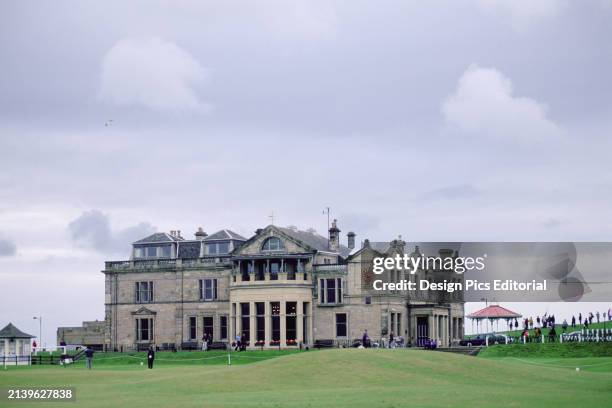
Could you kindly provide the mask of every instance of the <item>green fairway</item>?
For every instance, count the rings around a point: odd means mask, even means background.
[[[162,367],[180,365],[193,365],[198,366],[207,365],[228,365],[229,362],[233,365],[248,364],[273,358],[301,352],[298,350],[269,350],[255,351],[233,352],[213,350],[204,352],[200,351],[188,352],[157,352],[155,360],[155,367]],[[107,368],[134,367],[138,366],[142,363],[146,364],[147,352],[140,352],[136,353],[94,353],[94,364],[96,368]],[[84,358],[75,363],[76,366],[85,366],[85,360]]]
[[[565,343],[536,343],[518,344],[496,345],[488,347],[482,349],[478,356],[491,358],[496,357],[536,358],[577,358],[600,357],[612,357],[612,343],[608,342],[567,342]]]
[[[337,406],[346,407],[463,406],[467,407],[518,406],[556,407],[593,405],[609,406],[612,399],[612,370],[601,364],[599,369],[577,371],[572,366],[579,361],[534,360],[478,358],[447,353],[403,349],[383,350],[336,349],[325,351],[308,351],[241,365],[169,365],[150,370],[138,365],[109,365],[89,371],[79,366],[63,367],[31,367],[8,370],[0,374],[0,387],[17,386],[64,386],[77,388],[77,403],[53,403],[52,406],[82,407],[106,407],[115,402],[120,406],[139,407],[310,407]],[[603,357],[582,363],[608,363],[612,359]],[[22,407],[40,405],[20,402],[12,405]]]

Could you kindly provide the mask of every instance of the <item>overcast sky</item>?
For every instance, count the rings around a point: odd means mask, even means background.
[[[104,316],[103,260],[127,259],[130,242],[156,230],[180,229],[188,237],[201,225],[208,233],[227,227],[247,236],[269,223],[272,210],[275,223],[325,231],[327,220],[321,211],[328,205],[344,234],[353,229],[358,239],[389,240],[400,234],[408,241],[612,241],[612,138],[612,1],[604,0],[574,2],[562,0],[474,0],[438,2],[376,1],[236,1],[32,2],[20,0],[0,2],[0,326],[10,321],[36,335],[39,326],[30,316],[43,314],[46,339],[53,341],[57,325],[75,325]]]

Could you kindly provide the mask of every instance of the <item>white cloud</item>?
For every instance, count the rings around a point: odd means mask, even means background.
[[[455,92],[446,99],[442,106],[442,112],[447,123],[450,127],[459,129],[463,132],[482,135],[493,138],[532,141],[542,140],[558,134],[560,130],[558,126],[547,118],[545,105],[531,98],[514,96],[512,82],[499,71],[493,68],[483,68],[472,64],[463,74],[459,80]]]
[[[485,11],[490,12],[508,20],[514,29],[521,32],[534,22],[554,17],[558,15],[567,5],[567,0],[476,0],[478,6]]]
[[[102,74],[100,90],[100,97],[109,102],[122,106],[140,105],[158,111],[192,111],[205,112],[210,109],[210,105],[200,99],[195,87],[207,78],[207,71],[188,52],[171,42],[159,38],[145,39],[125,38],[116,43],[105,55],[102,64]]]

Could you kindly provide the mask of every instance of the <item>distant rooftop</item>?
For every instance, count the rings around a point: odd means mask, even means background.
[[[466,316],[469,318],[476,319],[482,319],[511,318],[518,318],[523,316],[521,314],[517,313],[498,305],[490,305]]]
[[[319,251],[330,251],[329,245],[328,238],[324,237],[320,235],[314,231],[302,231],[295,228],[290,228],[276,227],[285,234],[290,236],[297,240],[298,240]],[[348,247],[341,245],[340,246],[339,252],[342,257],[348,256],[351,251]]]
[[[232,231],[227,229],[223,229],[223,230],[218,231],[204,238],[203,241],[222,240],[230,239],[237,240],[245,241],[248,239]]]
[[[171,233],[159,232],[134,242],[134,244],[166,243],[177,242],[188,242],[194,240],[187,240],[180,235],[180,231],[172,231]],[[246,238],[228,229],[223,229],[205,237],[202,241],[227,240],[231,239],[234,240],[246,241]]]
[[[157,243],[173,242],[177,242],[184,241],[184,238],[167,233],[163,232],[159,232],[151,235],[147,237],[134,242],[134,244]]]
[[[8,324],[8,325],[3,328],[0,332],[0,338],[33,338],[35,337],[20,330],[15,326],[11,323]]]

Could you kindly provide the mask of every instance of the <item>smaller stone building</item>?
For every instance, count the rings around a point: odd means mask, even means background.
[[[97,320],[95,321],[84,321],[82,326],[78,327],[59,327],[57,331],[57,344],[60,345],[64,344],[68,346],[88,346],[94,349],[102,350],[104,345],[106,322]]]

